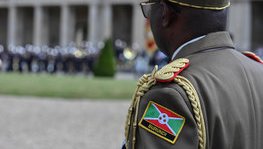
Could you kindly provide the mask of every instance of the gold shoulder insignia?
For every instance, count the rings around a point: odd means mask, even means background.
[[[155,75],[155,79],[159,82],[170,82],[174,80],[178,75],[180,73],[189,66],[189,60],[185,58],[181,58],[179,59],[178,59],[168,64],[158,71],[157,71]]]
[[[170,82],[174,81],[176,83],[184,89],[188,97],[194,112],[193,115],[195,119],[197,124],[199,143],[199,149],[206,149],[206,129],[202,110],[200,100],[196,91],[194,87],[189,80],[182,76],[179,76],[180,72],[181,72],[189,66],[189,60],[184,58],[176,60],[165,66],[157,72],[158,67],[156,67],[151,74],[148,74],[141,77],[137,85],[137,87],[133,97],[132,102],[128,111],[126,122],[125,130],[126,144],[126,149],[129,149],[127,144],[131,144],[131,149],[135,149],[136,139],[136,135],[138,123],[138,113],[139,109],[140,101],[142,97],[146,92],[150,90],[151,87],[155,85],[157,81],[160,82]],[[132,137],[129,141],[129,136]]]

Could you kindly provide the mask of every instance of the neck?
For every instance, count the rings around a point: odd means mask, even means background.
[[[173,38],[169,38],[171,39],[169,42],[168,50],[168,54],[167,56],[171,59],[174,53],[180,46],[189,41],[193,39],[195,37],[193,36],[188,36],[190,37],[186,36],[182,37],[184,36],[177,36]],[[179,37],[181,38],[178,38]]]

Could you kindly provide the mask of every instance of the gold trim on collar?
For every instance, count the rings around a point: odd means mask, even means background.
[[[222,10],[230,6],[231,5],[230,2],[225,6],[221,7],[215,7],[203,6],[193,5],[181,2],[179,2],[176,0],[167,0],[169,1],[173,3],[174,3],[184,6],[195,8],[202,9],[217,10]]]

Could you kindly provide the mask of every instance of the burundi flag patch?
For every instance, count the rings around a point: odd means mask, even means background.
[[[156,103],[151,101],[148,105],[142,118],[139,124],[139,126],[145,129],[155,135],[173,144],[175,143],[183,127],[185,122],[185,118],[182,116],[160,105]]]

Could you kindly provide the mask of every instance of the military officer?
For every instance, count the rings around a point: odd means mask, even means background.
[[[126,137],[125,148],[134,149],[259,149],[263,147],[263,94],[262,90],[263,86],[263,64],[262,60],[250,52],[242,53],[237,51],[226,29],[227,14],[230,4],[229,0],[149,0],[151,1],[141,3],[143,13],[150,21],[155,40],[160,49],[171,59],[171,62],[159,70],[155,69],[151,74],[145,75],[140,79],[128,113],[125,132]]]

